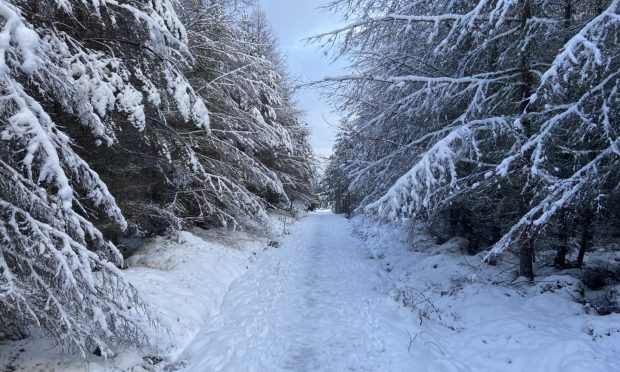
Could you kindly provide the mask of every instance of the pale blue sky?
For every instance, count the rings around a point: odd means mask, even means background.
[[[340,68],[341,64],[334,65],[315,45],[307,45],[303,39],[336,28],[340,22],[338,16],[326,12],[319,8],[326,0],[260,0],[260,7],[266,14],[272,24],[273,28],[279,39],[282,52],[286,55],[291,74],[306,81],[317,80],[329,75],[337,75],[341,72]],[[311,128],[312,132],[311,142],[317,154],[326,155],[330,153],[336,131],[332,126],[338,122],[338,115],[333,111],[325,99],[314,88],[300,90],[296,97],[299,104],[307,113],[307,121]]]

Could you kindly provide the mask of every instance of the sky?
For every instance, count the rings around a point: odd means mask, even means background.
[[[330,58],[324,56],[321,50],[315,45],[308,45],[303,39],[337,28],[340,23],[337,15],[318,9],[327,0],[260,0],[260,9],[265,12],[279,40],[281,50],[286,56],[289,67],[289,71],[294,78],[299,78],[303,81],[314,81],[319,80],[326,76],[341,75],[342,63],[333,64]],[[326,156],[330,154],[337,130],[333,127],[338,123],[339,115],[333,111],[326,98],[322,96],[318,90],[313,88],[305,88],[297,93],[296,98],[299,105],[307,114],[306,118],[311,130],[311,143],[318,156]]]

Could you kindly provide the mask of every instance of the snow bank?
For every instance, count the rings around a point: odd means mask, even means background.
[[[194,234],[187,232],[180,232],[175,240],[159,238],[153,245],[133,256],[127,261],[131,268],[127,270],[126,276],[138,289],[154,314],[158,316],[163,326],[169,331],[156,334],[154,340],[163,353],[175,358],[178,352],[183,350],[196,333],[213,313],[217,312],[222,299],[230,284],[244,272],[247,267],[248,251],[256,251],[255,243],[251,241],[250,248],[241,244],[240,249],[233,249],[219,243],[206,241]]]
[[[515,263],[506,258],[496,266],[482,265],[484,252],[472,257],[461,253],[462,242],[455,238],[442,245],[436,245],[431,238],[420,233],[410,233],[383,225],[374,225],[358,220],[358,232],[364,236],[371,251],[394,282],[392,297],[412,311],[412,316],[417,318],[420,325],[412,348],[427,348],[431,342],[441,356],[433,362],[439,370],[462,371],[534,371],[557,372],[577,371],[600,372],[620,371],[620,314],[601,316],[595,314],[584,299],[584,284],[570,275],[551,275],[538,277],[534,285],[515,279]],[[444,360],[452,369],[440,369],[440,360]]]
[[[232,283],[244,273],[260,253],[274,245],[272,241],[282,235],[292,222],[291,217],[271,216],[269,233],[256,232],[250,233],[223,229],[203,230],[197,229],[191,232],[180,232],[173,237],[153,239],[126,261],[129,268],[124,271],[126,277],[139,291],[153,315],[161,325],[158,329],[153,329],[151,336],[155,351],[130,349],[107,361],[95,355],[89,355],[85,366],[78,355],[64,355],[43,335],[36,331],[29,337],[23,340],[10,340],[0,341],[0,366],[9,370],[46,371],[145,371],[176,370],[184,366],[184,362],[176,360],[209,319],[218,312],[225,294]]]

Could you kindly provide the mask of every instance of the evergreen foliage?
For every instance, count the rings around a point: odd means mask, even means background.
[[[108,0],[104,2],[63,0],[1,0],[0,5],[0,193],[0,329],[37,325],[56,338],[60,345],[79,350],[83,356],[95,348],[108,357],[116,344],[143,345],[150,318],[136,290],[122,278],[123,257],[113,242],[128,234],[161,234],[180,229],[218,226],[241,227],[256,226],[264,222],[267,208],[289,207],[293,201],[308,201],[313,191],[314,165],[302,114],[294,105],[289,76],[263,16],[249,13],[249,4],[233,1]]]

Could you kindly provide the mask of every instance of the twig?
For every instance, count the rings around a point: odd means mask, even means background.
[[[407,328],[406,331],[408,335],[410,340],[409,342],[408,349],[409,352],[413,343],[417,338],[419,334],[420,333],[416,333],[415,336],[412,337],[411,334]]]

